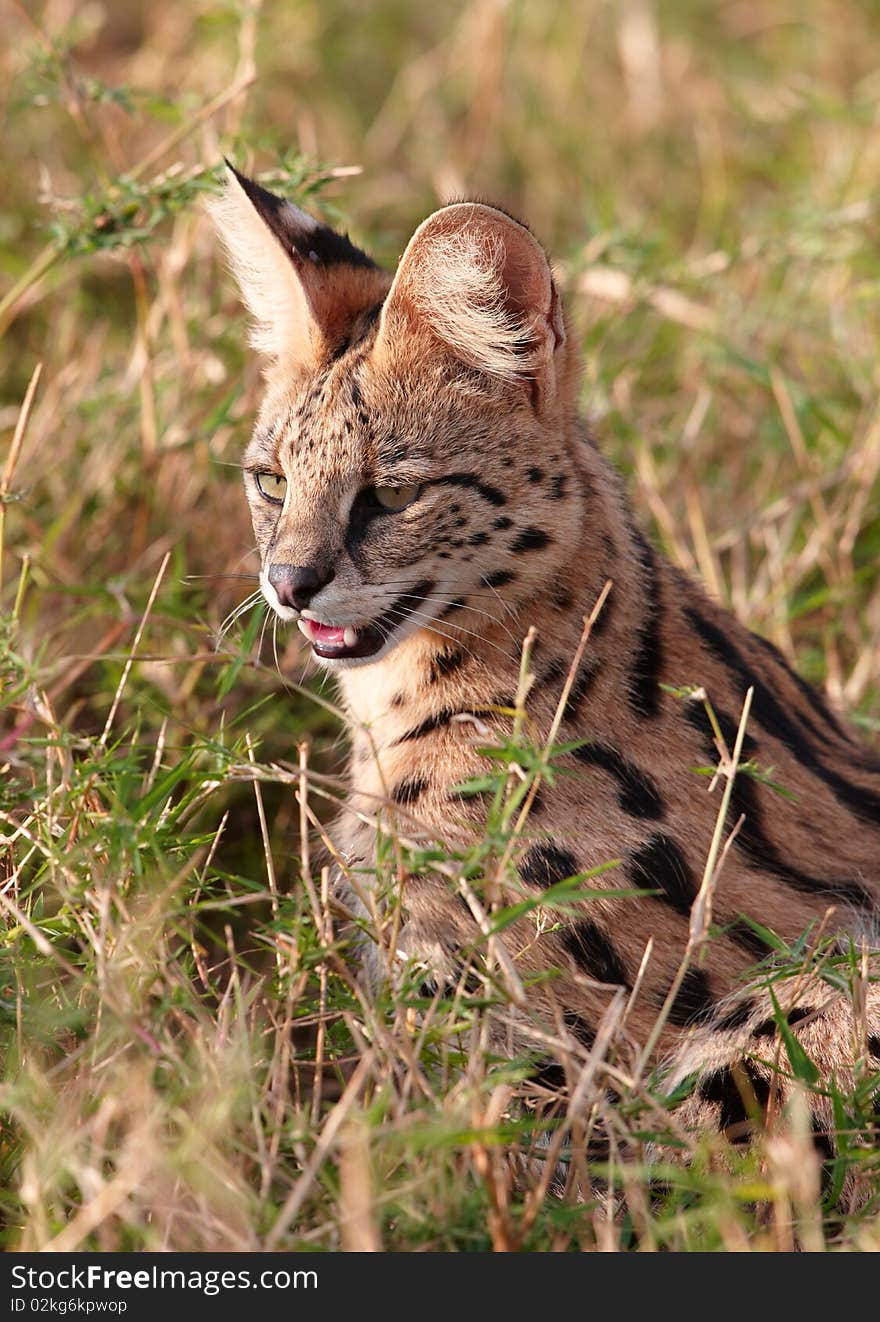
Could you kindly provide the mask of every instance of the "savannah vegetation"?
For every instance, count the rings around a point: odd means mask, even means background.
[[[255,590],[253,541],[236,466],[259,395],[259,368],[202,202],[220,184],[222,155],[330,221],[391,266],[422,216],[448,197],[483,196],[526,218],[552,253],[585,356],[582,404],[627,480],[641,518],[666,553],[783,650],[876,745],[880,732],[880,367],[880,63],[880,10],[857,0],[583,0],[535,5],[524,0],[186,0],[4,0],[0,76],[4,179],[0,202],[0,1032],[0,1243],[8,1249],[787,1250],[880,1248],[880,1152],[869,1061],[834,1099],[840,1155],[822,1171],[802,1105],[749,1149],[678,1131],[663,1084],[625,1048],[620,1000],[589,1055],[548,1036],[535,1053],[556,1058],[576,1096],[570,1123],[529,1078],[533,1060],[496,1060],[484,1049],[487,1015],[505,1015],[518,992],[496,954],[511,909],[491,904],[492,939],[474,946],[461,985],[435,995],[418,968],[399,967],[379,1000],[367,1001],[355,980],[317,843],[341,801],[345,736],[331,690],[307,664],[298,632],[268,622]],[[481,847],[458,857],[382,832],[376,888],[389,902],[372,935],[390,952],[404,872],[430,868],[479,895],[508,869],[520,812],[535,778],[553,779],[553,751],[530,745],[526,682],[507,743],[486,749],[487,824]],[[807,967],[859,1000],[870,972],[861,948],[840,953],[818,929],[773,954],[765,972],[783,1000]],[[592,882],[582,877],[546,898],[534,921],[554,924]],[[832,1087],[796,1051],[776,1062],[807,1091]],[[721,795],[733,768],[721,749],[719,767],[693,768],[698,791]],[[856,1208],[836,1201],[847,1171],[862,1195]],[[587,1163],[586,1141],[602,1128],[606,1153]]]

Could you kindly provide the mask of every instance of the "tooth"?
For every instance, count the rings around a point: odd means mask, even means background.
[[[352,648],[356,643],[358,635],[357,630],[350,626],[344,628],[343,641],[346,648]]]
[[[312,641],[312,634],[309,625],[309,621],[302,618],[297,619],[297,626],[306,638],[310,641]]]

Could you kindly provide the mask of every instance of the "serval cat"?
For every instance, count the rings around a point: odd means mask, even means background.
[[[506,1050],[533,1047],[526,1024],[543,1021],[588,1050],[612,998],[642,979],[627,1011],[627,1034],[673,1061],[671,1080],[697,1076],[681,1112],[688,1123],[741,1134],[772,1091],[765,1057],[778,1023],[769,993],[745,976],[768,952],[746,915],[790,942],[820,919],[861,942],[874,928],[880,900],[880,763],[771,644],[749,631],[654,549],[633,518],[619,479],[577,412],[579,362],[547,256],[527,228],[494,206],[467,202],[444,206],[417,228],[392,277],[343,236],[231,169],[226,192],[213,208],[267,365],[265,398],[242,466],[262,563],[261,590],[280,619],[297,623],[317,660],[336,676],[351,727],[350,806],[333,831],[339,854],[363,878],[375,862],[376,812],[393,815],[409,837],[456,845],[481,831],[480,803],[453,788],[486,772],[487,734],[509,729],[524,636],[534,630],[527,712],[537,739],[547,738],[567,683],[558,740],[577,745],[560,758],[567,770],[537,794],[505,893],[510,903],[614,859],[620,866],[590,884],[650,890],[644,898],[601,897],[541,928],[530,914],[504,932],[505,949],[528,993],[521,1040],[507,1031]],[[718,762],[719,748],[705,705],[675,692],[689,683],[706,689],[726,745],[734,747],[746,690],[754,693],[741,756],[773,771],[789,796],[741,771],[734,780],[726,829],[739,822],[713,889],[713,938],[680,973],[719,803],[693,768]],[[848,998],[809,976],[784,1011],[806,1053],[825,1076],[850,1077],[856,1060],[880,1055],[880,999],[871,992],[857,1017]],[[473,946],[480,912],[442,875],[408,876],[398,950],[425,963],[437,987],[461,974],[460,951]],[[612,585],[572,677],[569,672],[585,626],[609,580]],[[813,1124],[821,1147],[834,1121],[819,1098]],[[340,875],[340,894],[357,909],[357,896]],[[382,963],[367,952],[363,964],[375,979]],[[653,1030],[665,1001],[668,1014],[661,1034]]]

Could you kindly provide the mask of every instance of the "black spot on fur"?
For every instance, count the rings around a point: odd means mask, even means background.
[[[734,1071],[727,1067],[717,1071],[704,1080],[698,1090],[699,1096],[709,1102],[717,1104],[719,1108],[718,1122],[722,1131],[738,1126],[746,1126],[750,1119],[749,1111],[764,1110],[769,1100],[769,1085],[750,1062],[746,1062]],[[747,1132],[734,1136],[734,1141],[745,1141],[748,1136]]]
[[[730,1069],[724,1068],[708,1076],[699,1086],[698,1093],[702,1099],[719,1107],[718,1121],[720,1129],[725,1130],[737,1124],[741,1124],[747,1120],[747,1114],[741,1093]]]
[[[580,870],[576,859],[571,852],[550,842],[532,845],[523,857],[518,868],[519,873],[524,881],[542,888],[546,888],[577,874]]]
[[[563,932],[563,941],[575,961],[588,976],[600,982],[624,986],[629,985],[626,969],[618,952],[609,938],[596,923],[586,920],[582,920],[571,924]]]
[[[759,935],[744,920],[736,920],[725,927],[725,933],[727,937],[749,953],[753,955],[758,962],[768,955],[768,947]]]
[[[492,588],[496,588],[504,586],[514,581],[516,575],[510,571],[504,570],[500,570],[481,577],[481,583],[486,586]]]
[[[403,780],[394,787],[392,794],[394,801],[403,806],[410,806],[415,803],[430,786],[430,782],[424,776],[414,775]]]
[[[467,473],[454,473],[435,479],[433,485],[452,485],[473,491],[489,503],[497,507],[506,505],[507,497],[497,488],[481,481],[476,475]]]
[[[708,976],[703,969],[690,968],[685,974],[669,1013],[669,1020],[680,1027],[702,1021],[711,1016],[714,1006],[714,1001]]]
[[[563,710],[563,721],[572,722],[576,720],[579,714],[581,705],[588,693],[597,672],[597,666],[595,660],[592,656],[584,656],[576,674]]]
[[[490,539],[488,534],[482,531],[474,534],[468,539],[468,545],[473,547],[484,545],[488,543]]]
[[[417,726],[407,731],[394,741],[391,747],[419,739],[440,729],[447,727],[456,713],[453,709],[444,709],[439,712],[426,718]]]
[[[566,613],[570,612],[574,604],[574,598],[569,588],[563,587],[552,592],[551,597],[551,603],[559,610]]]
[[[506,530],[512,526],[512,520],[507,516],[500,516],[493,521],[493,528],[497,530]]]
[[[814,1147],[822,1162],[821,1176],[820,1180],[823,1194],[828,1192],[832,1182],[832,1171],[829,1166],[836,1158],[835,1148],[831,1135],[822,1125],[818,1118],[814,1116],[811,1125],[812,1140]]]
[[[528,479],[531,483],[536,484],[543,480],[544,474],[543,469],[534,466],[527,469],[526,472]]]
[[[557,474],[552,478],[549,490],[549,494],[552,499],[561,499],[565,495],[568,479],[565,474]]]
[[[564,1068],[560,1062],[549,1058],[540,1063],[529,1076],[530,1080],[555,1093],[561,1093],[566,1087],[566,1077]]]
[[[547,546],[552,539],[544,530],[536,527],[530,527],[523,530],[514,541],[510,548],[512,553],[517,554],[529,550],[540,550]]]
[[[567,675],[569,666],[567,662],[561,658],[554,658],[549,661],[541,671],[538,677],[539,684],[554,684],[560,681]]]
[[[658,787],[646,773],[623,757],[616,749],[604,744],[591,743],[574,750],[573,756],[584,765],[598,768],[606,772],[618,782],[618,801],[621,808],[630,815],[640,818],[657,820],[663,817],[664,808]]]
[[[595,1042],[595,1030],[583,1017],[572,1011],[564,1011],[563,1016],[564,1024],[576,1039],[587,1049],[591,1049]]]
[[[777,1030],[777,1023],[775,1017],[768,1017],[753,1029],[753,1036],[757,1038],[773,1037]],[[815,1007],[796,1007],[785,1015],[788,1026],[793,1026],[815,1013]]]
[[[712,1028],[719,1031],[730,1031],[744,1026],[749,1020],[755,1009],[754,1002],[749,1000],[744,1000],[713,1021]]]
[[[459,650],[454,650],[436,654],[433,658],[429,674],[429,682],[435,683],[450,676],[462,667],[466,661],[466,654]]]
[[[516,697],[509,693],[492,697],[491,701],[489,705],[510,710],[516,710]]]
[[[867,1040],[867,1046],[870,1054],[876,1059],[880,1060],[880,1037],[874,1035],[870,1035]]]
[[[667,835],[655,835],[638,851],[630,856],[626,864],[626,871],[633,884],[640,888],[659,888],[662,892],[660,898],[676,911],[687,917],[698,891],[690,868],[678,847]]]
[[[465,606],[465,602],[461,599],[455,599],[444,608],[440,613],[439,619],[445,619],[457,611],[462,610]]]

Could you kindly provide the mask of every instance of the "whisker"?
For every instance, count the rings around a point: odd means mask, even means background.
[[[517,638],[504,622],[489,612],[480,608],[461,603],[456,599],[449,600],[441,597],[434,593],[428,593],[423,595],[411,593],[403,593],[402,597],[414,597],[418,600],[427,601],[433,601],[446,606],[457,604],[459,609],[477,614],[487,619],[502,629],[512,642],[517,643]]]
[[[365,583],[364,586],[368,588],[390,588],[413,583],[413,575],[407,578],[399,580],[384,579],[379,583]],[[468,588],[462,590],[467,597],[481,597],[499,599],[499,594],[496,588],[484,591],[477,588]],[[452,593],[456,591],[455,584],[441,585],[439,590]],[[509,611],[511,608],[503,604]]]
[[[398,614],[401,622],[410,617],[418,617],[425,621],[425,626],[453,643],[458,643],[458,639],[440,628],[433,617],[424,612],[413,609],[401,610],[397,612],[389,611],[388,614]],[[458,626],[452,626],[460,632],[477,639],[497,651],[513,664],[518,664],[518,657],[506,651],[503,647],[486,639],[482,635]],[[471,651],[470,655],[475,656]]]
[[[259,589],[250,594],[229,613],[220,626],[215,645],[215,650],[217,650],[225,637],[232,627],[236,620],[253,608],[262,597],[262,593]]]
[[[264,639],[269,617],[269,613],[268,611],[264,614],[263,623],[261,629],[259,641],[256,654],[258,660],[261,660]]]
[[[189,582],[203,580],[248,580],[255,581],[259,579],[259,574],[255,573],[212,573],[210,574],[191,574],[185,576],[182,582]]]

